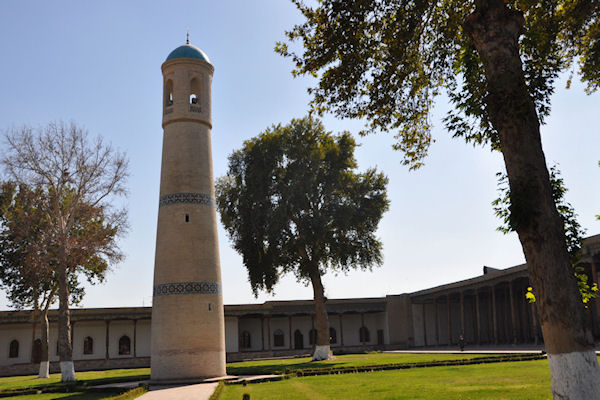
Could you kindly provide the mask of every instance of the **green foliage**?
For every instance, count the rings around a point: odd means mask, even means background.
[[[324,274],[327,269],[345,272],[355,268],[368,269],[381,263],[381,242],[374,236],[378,223],[388,207],[386,192],[387,177],[371,168],[362,174],[355,172],[356,164],[353,154],[356,143],[348,133],[334,135],[326,131],[318,120],[308,117],[293,120],[287,125],[274,125],[258,136],[245,142],[243,148],[234,152],[229,158],[229,169],[227,175],[218,179],[216,185],[217,203],[221,218],[235,249],[241,254],[255,295],[261,290],[271,291],[282,273],[294,273],[299,281],[310,282],[310,275],[315,273]]]
[[[569,253],[583,303],[587,304],[591,298],[596,297],[598,289],[596,284],[589,286],[588,277],[584,272],[583,268],[577,266],[580,256],[583,238],[586,232],[577,221],[577,215],[572,205],[566,201],[565,196],[567,189],[556,165],[550,167],[550,180],[552,191],[552,196],[564,225],[566,246]],[[516,227],[518,224],[513,211],[514,207],[511,200],[511,192],[506,174],[501,173],[497,173],[498,181],[498,189],[500,196],[492,202],[495,215],[501,219],[502,224],[496,229],[505,234],[516,231]],[[525,295],[529,302],[535,302],[535,296],[530,286]]]
[[[497,151],[500,147],[497,133],[493,127],[485,103],[488,87],[482,63],[462,24],[481,2],[453,0],[422,1],[362,0],[320,0],[314,8],[299,0],[292,0],[306,20],[286,33],[288,42],[277,43],[276,52],[292,59],[295,65],[293,74],[319,77],[318,84],[309,90],[312,95],[311,108],[318,113],[330,112],[339,117],[364,119],[367,125],[362,133],[382,131],[396,131],[396,149],[404,153],[403,163],[414,169],[420,167],[432,141],[430,117],[435,97],[445,92],[454,106],[447,115],[443,123],[452,134],[475,144],[489,144]],[[525,81],[541,120],[550,113],[550,100],[558,74],[577,67],[582,80],[587,83],[588,93],[597,90],[600,82],[600,3],[589,0],[512,0],[505,3],[508,8],[522,13],[525,21],[520,40],[520,50]],[[296,51],[290,43],[301,42],[301,51]]]
[[[587,306],[590,300],[597,297],[598,293],[598,287],[596,283],[595,283],[590,286],[588,276],[585,272],[584,267],[577,266],[574,273],[577,279],[578,287],[582,297],[582,302]]]
[[[583,237],[586,231],[577,221],[577,215],[574,209],[570,203],[566,201],[565,195],[568,190],[564,184],[564,180],[560,175],[560,171],[555,164],[549,169],[552,196],[564,225],[567,249],[570,255],[572,264],[575,265],[579,260]],[[515,217],[513,201],[511,199],[511,192],[506,174],[497,172],[499,197],[492,202],[495,215],[501,219],[502,223],[497,230],[506,234],[517,230],[518,221]]]
[[[26,308],[38,309],[46,300],[52,304],[56,285],[56,277],[49,265],[51,257],[50,249],[44,245],[51,239],[48,230],[48,220],[43,211],[43,204],[44,198],[40,189],[31,189],[26,186],[18,186],[12,182],[4,182],[0,189],[0,282],[5,290],[12,306],[19,309]]]

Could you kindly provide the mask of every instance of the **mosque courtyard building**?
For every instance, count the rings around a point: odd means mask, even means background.
[[[171,52],[162,66],[163,80],[163,122],[164,134],[153,299],[153,307],[71,309],[71,334],[75,367],[76,371],[119,368],[150,367],[152,362],[152,380],[159,381],[180,378],[224,375],[226,361],[310,354],[316,342],[315,306],[312,300],[270,301],[260,304],[223,305],[210,140],[212,127],[211,110],[211,85],[214,69],[207,56],[188,42]],[[544,344],[535,305],[528,303],[525,294],[529,285],[527,264],[503,269],[483,267],[483,275],[415,292],[374,298],[328,299],[326,305],[329,316],[331,348],[334,354],[382,350],[456,346],[462,334],[467,345],[495,346],[499,345]],[[0,316],[0,376],[37,374],[41,357],[41,333],[37,315],[31,311],[1,311]],[[600,266],[600,234],[585,239],[580,264],[592,283],[597,283]],[[59,370],[57,309],[49,312],[49,352],[51,373]],[[600,300],[593,299],[587,310],[594,337],[600,340]]]
[[[543,338],[534,305],[527,302],[525,294],[529,285],[527,264],[503,269],[483,267],[483,275],[415,292],[375,298],[329,299],[326,304],[329,315],[331,348],[336,353],[364,352],[368,350],[423,349],[437,347],[456,346],[462,332],[468,346],[543,345]],[[290,301],[270,301],[260,304],[225,305],[225,347],[228,361],[309,354],[316,338],[313,300],[295,300]],[[73,356],[76,370],[145,367],[150,366],[152,307],[130,307],[123,308],[72,309]],[[37,373],[40,350],[40,328],[31,311],[2,311],[0,315],[0,376]],[[580,264],[593,282],[597,284],[600,267],[600,234],[587,238],[584,242]],[[50,311],[50,351],[51,371],[58,371],[57,338],[57,312]],[[596,340],[600,340],[600,300],[594,298],[588,308],[588,317]]]

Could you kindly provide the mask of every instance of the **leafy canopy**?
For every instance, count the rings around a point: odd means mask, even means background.
[[[41,188],[32,189],[25,185],[17,185],[12,182],[4,182],[0,189],[0,281],[6,289],[12,306],[19,309],[49,305],[54,302],[57,289],[57,278],[56,267],[59,261],[61,238],[54,226],[51,214],[55,209],[49,204],[52,197]],[[101,207],[83,203],[71,216],[72,222],[66,245],[70,250],[67,257],[70,303],[79,304],[85,293],[79,282],[79,276],[84,275],[91,284],[103,281],[110,262],[118,260],[122,257],[115,242],[120,227],[107,221]],[[70,203],[73,192],[68,190],[60,203],[62,209]]]
[[[100,137],[90,140],[86,131],[74,123],[53,122],[37,129],[26,126],[9,129],[4,133],[5,145],[0,162],[3,166],[6,174],[17,186],[5,185],[2,200],[3,235],[10,238],[11,243],[4,242],[3,252],[17,251],[22,254],[45,256],[40,262],[24,264],[16,257],[11,260],[13,271],[43,264],[51,270],[52,280],[64,276],[60,283],[69,289],[64,293],[70,293],[70,301],[76,303],[81,300],[84,293],[79,281],[82,276],[92,283],[103,280],[108,266],[123,259],[123,255],[118,246],[117,237],[127,231],[127,211],[116,207],[116,197],[127,194],[125,184],[128,174],[128,160],[124,154],[114,150],[110,144],[105,144]],[[9,236],[22,228],[21,223],[28,212],[34,210],[36,219],[29,218],[27,224],[30,228],[13,237]],[[38,248],[22,247],[24,243],[34,243]],[[64,294],[60,301],[66,304],[69,300],[68,294]],[[3,268],[8,264],[6,259]]]
[[[368,124],[362,133],[397,130],[395,148],[404,154],[403,163],[414,169],[420,167],[432,141],[430,117],[435,97],[445,91],[454,107],[449,111],[444,120],[445,127],[453,134],[475,144],[491,144],[493,149],[499,150],[500,146],[497,133],[492,126],[484,103],[488,93],[482,64],[478,54],[463,29],[465,18],[474,11],[478,1],[448,0],[319,0],[316,7],[307,6],[302,0],[292,0],[307,20],[286,33],[289,42],[301,41],[303,51],[295,52],[288,43],[278,43],[275,50],[284,56],[291,57],[295,64],[294,75],[311,75],[320,78],[317,86],[310,89],[312,109],[319,113],[330,112],[339,117],[364,119]],[[550,97],[554,90],[556,77],[563,71],[578,71],[589,93],[597,90],[600,84],[600,3],[593,0],[509,0],[507,6],[524,14],[525,23],[520,40],[520,50],[526,83],[541,120],[550,112]]]
[[[355,172],[357,165],[353,155],[356,143],[349,133],[334,135],[326,130],[318,120],[307,117],[293,120],[287,125],[273,125],[258,136],[245,142],[243,147],[230,155],[228,173],[216,182],[217,202],[222,221],[236,250],[242,255],[254,294],[261,290],[271,291],[282,273],[293,272],[300,281],[308,282],[313,274],[324,274],[326,269],[346,272],[353,268],[369,269],[382,262],[381,243],[375,236],[377,226],[388,205],[386,192],[387,178],[373,168],[361,173]]]
[[[44,244],[49,240],[48,220],[42,210],[44,206],[39,203],[43,200],[41,189],[34,190],[24,186],[19,187],[11,182],[4,182],[0,189],[0,282],[6,290],[8,298],[12,306],[18,309],[31,307],[37,310],[43,303],[51,302],[56,289],[56,277],[50,266],[51,258],[48,249]]]

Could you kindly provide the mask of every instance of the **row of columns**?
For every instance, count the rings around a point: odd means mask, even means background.
[[[465,299],[465,293],[469,291],[474,291],[474,313],[473,326],[474,342],[481,345],[482,337],[482,327],[480,289],[477,288],[459,292],[460,310],[460,333],[466,336]],[[520,341],[525,340],[525,337],[520,338],[519,327],[524,323],[519,317],[515,300],[514,285],[514,281],[506,281],[507,287],[504,297],[505,301],[504,308],[510,311],[511,332],[508,331],[508,324],[504,324],[505,330],[504,334],[507,338],[511,338],[512,343],[516,344]],[[491,315],[491,322],[487,326],[492,329],[488,336],[493,344],[498,344],[500,334],[499,330],[496,289],[498,285],[494,285],[489,288],[489,315]],[[535,344],[539,343],[539,333],[537,314],[534,304],[529,304],[530,310],[526,310],[528,306],[524,294],[521,302],[522,308],[522,312],[527,324],[531,315],[531,320]],[[452,318],[450,293],[445,296],[447,316],[447,339],[446,343],[450,345],[454,344],[452,338]],[[433,301],[434,307],[434,314],[435,344],[440,344],[440,331],[438,309],[438,297]],[[433,343],[428,343],[426,306],[424,302],[423,307],[423,328],[424,346],[433,345]],[[596,300],[596,306],[600,311],[600,301]],[[522,336],[529,336],[525,334]]]
[[[261,345],[262,351],[268,350],[272,350],[271,341],[271,317],[267,316],[261,315]],[[289,343],[288,347],[291,351],[294,347],[292,329],[292,315],[288,315],[288,331]],[[340,346],[344,346],[343,323],[342,314],[337,314],[339,323],[339,334]],[[315,329],[315,324],[314,315],[311,315],[311,329]],[[364,313],[361,313],[361,326],[364,327]],[[267,334],[266,336],[267,340],[265,345],[265,337],[264,330],[266,324]],[[107,339],[108,337],[108,320],[107,322]],[[107,359],[108,357],[108,342],[107,344]],[[364,341],[360,344],[365,345]],[[134,344],[135,342],[135,334],[134,336]],[[135,331],[135,324],[134,326],[134,333]],[[135,350],[135,343],[134,348]]]

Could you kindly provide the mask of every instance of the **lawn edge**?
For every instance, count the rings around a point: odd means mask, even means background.
[[[547,355],[543,354],[528,353],[501,357],[497,356],[493,357],[482,357],[466,359],[437,361],[433,362],[405,363],[386,364],[345,367],[326,367],[320,368],[291,370],[285,369],[283,373],[276,376],[250,380],[228,381],[224,385],[236,385],[254,383],[259,383],[277,381],[294,377],[299,377],[353,373],[360,373],[393,370],[417,368],[424,368],[444,366],[470,365],[508,362],[531,361],[545,359]],[[261,375],[265,371],[257,371],[256,375]]]

